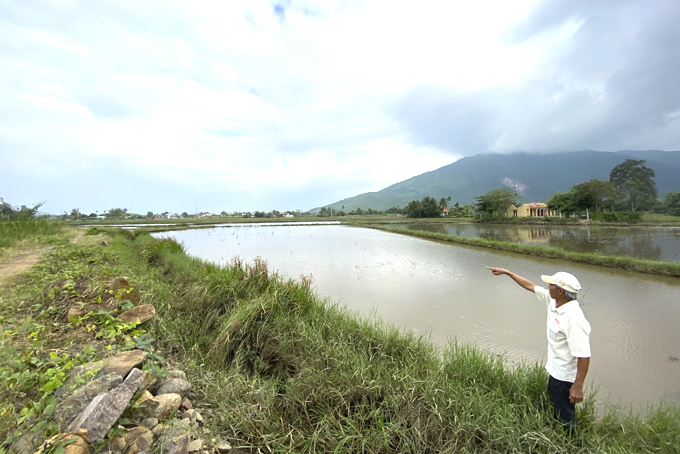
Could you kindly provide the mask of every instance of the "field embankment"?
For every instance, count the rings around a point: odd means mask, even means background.
[[[518,243],[489,240],[480,238],[470,238],[419,230],[397,229],[392,229],[381,227],[361,224],[361,227],[375,229],[387,232],[445,242],[465,245],[540,257],[551,258],[600,266],[663,276],[680,277],[680,263],[647,260],[626,256],[601,255],[592,253],[581,253],[565,251],[559,248],[535,245],[526,245]]]
[[[538,363],[507,369],[501,359],[470,346],[451,343],[442,353],[423,338],[413,337],[383,323],[359,319],[314,295],[309,282],[287,280],[268,272],[264,262],[244,263],[237,261],[223,268],[186,256],[181,245],[170,239],[155,239],[144,233],[122,232],[82,245],[66,245],[51,253],[45,262],[27,273],[15,286],[3,290],[0,307],[2,323],[3,378],[31,370],[31,356],[45,357],[45,350],[59,352],[58,334],[49,330],[64,323],[64,312],[59,303],[65,291],[93,288],[110,276],[125,275],[142,294],[142,303],[154,305],[158,316],[147,327],[146,345],[151,341],[164,356],[182,365],[195,387],[191,400],[208,410],[211,434],[231,440],[233,445],[252,446],[263,452],[413,453],[456,452],[485,453],[622,452],[674,452],[680,443],[680,410],[673,408],[654,409],[642,417],[610,409],[603,418],[596,417],[592,397],[580,411],[582,438],[568,441],[552,419],[545,390],[547,375]],[[51,370],[44,364],[34,386],[17,390],[0,383],[0,438],[29,430],[31,420],[22,417],[23,408],[40,408],[42,392],[36,392]],[[124,345],[125,337],[114,337],[109,342]]]

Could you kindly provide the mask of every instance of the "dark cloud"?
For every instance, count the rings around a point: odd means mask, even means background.
[[[491,138],[491,109],[488,103],[490,96],[482,93],[466,94],[455,94],[443,88],[431,87],[419,87],[412,90],[395,103],[393,110],[394,118],[407,126],[411,133],[412,139],[419,145],[438,148],[456,153],[473,154],[488,150],[488,143]]]
[[[613,150],[631,148],[677,148],[680,141],[679,119],[680,105],[680,45],[680,3],[674,2],[546,2],[530,15],[528,20],[512,32],[512,40],[526,43],[549,32],[555,33],[570,26],[579,28],[572,35],[551,48],[552,53],[539,62],[525,80],[509,85],[500,85],[468,93],[457,93],[446,87],[419,87],[402,96],[392,109],[395,117],[407,127],[414,141],[450,152],[469,155],[484,151],[548,151],[590,149]]]

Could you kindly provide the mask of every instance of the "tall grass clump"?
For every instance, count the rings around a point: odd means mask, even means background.
[[[8,248],[23,240],[31,239],[40,242],[50,242],[53,238],[64,230],[64,224],[58,221],[53,221],[42,218],[27,217],[23,218],[4,220],[0,220],[0,249]]]

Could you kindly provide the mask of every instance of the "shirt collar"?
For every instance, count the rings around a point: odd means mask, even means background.
[[[553,299],[551,299],[551,310],[555,311],[559,314],[564,314],[567,310],[573,306],[578,304],[577,300],[572,300],[564,304],[559,307],[556,307],[556,301]]]

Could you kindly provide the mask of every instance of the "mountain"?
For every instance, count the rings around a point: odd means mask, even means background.
[[[384,210],[394,206],[404,206],[413,200],[419,200],[428,195],[436,199],[451,197],[451,203],[470,204],[475,202],[475,198],[493,189],[508,187],[516,189],[522,202],[545,201],[557,192],[568,192],[572,186],[593,179],[608,180],[612,168],[630,158],[647,160],[645,164],[656,172],[655,180],[661,199],[670,191],[680,191],[680,151],[660,151],[656,150],[607,152],[584,150],[586,151],[563,152],[546,154],[521,152],[512,154],[485,153],[463,158],[451,164],[395,184],[379,191],[361,194],[328,205],[336,210],[352,211],[358,208]]]

